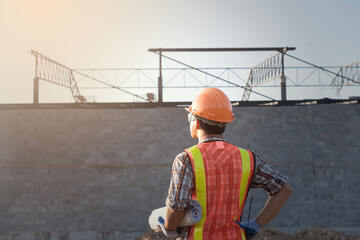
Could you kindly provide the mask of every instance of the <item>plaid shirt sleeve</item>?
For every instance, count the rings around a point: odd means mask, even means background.
[[[194,178],[190,159],[186,152],[183,152],[177,155],[173,163],[169,190],[168,192],[168,196],[166,200],[166,205],[173,210],[177,210],[181,211],[186,209],[189,205],[189,201],[193,192],[194,186]]]
[[[254,155],[256,163],[256,171],[251,183],[251,188],[263,188],[269,195],[273,195],[277,193],[285,183],[287,181],[287,177],[276,171],[259,156],[258,154],[254,153]]]

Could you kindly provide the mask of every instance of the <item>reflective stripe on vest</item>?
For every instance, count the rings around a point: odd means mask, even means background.
[[[202,216],[200,221],[195,225],[194,232],[194,239],[203,239],[203,226],[207,215],[206,210],[207,210],[206,201],[206,183],[205,170],[202,156],[198,147],[195,145],[189,149],[192,154],[194,161],[195,183],[196,181],[196,192],[197,200],[200,204],[202,208]]]
[[[247,193],[247,189],[248,183],[250,179],[249,178],[251,170],[250,161],[250,156],[247,150],[246,150],[239,148],[241,154],[242,162],[242,176],[240,188],[240,192],[239,203],[240,210],[242,213],[244,207],[245,199]],[[240,217],[240,213],[233,219],[235,220],[239,220],[238,218]]]
[[[192,156],[192,162],[195,178],[195,189],[197,201],[199,202],[202,207],[202,216],[200,222],[194,226],[194,232],[193,237],[197,240],[203,240],[203,229],[204,225],[207,215],[207,203],[206,199],[207,195],[206,190],[206,182],[205,169],[202,155],[197,145],[196,145],[188,149]],[[239,221],[244,207],[247,193],[252,175],[252,171],[251,160],[253,160],[252,156],[250,156],[251,153],[244,149],[238,148],[240,152],[241,158],[242,173],[241,178],[241,182],[239,192],[239,213],[234,217],[234,221],[237,220]],[[246,240],[245,231],[241,228],[241,239]]]
[[[241,154],[242,162],[242,176],[240,188],[240,194],[239,201],[240,213],[234,218],[235,222],[236,220],[240,221],[241,214],[242,214],[245,202],[248,186],[250,178],[251,167],[250,164],[250,156],[248,152],[246,150],[239,148]],[[241,228],[242,240],[246,240],[245,230]]]

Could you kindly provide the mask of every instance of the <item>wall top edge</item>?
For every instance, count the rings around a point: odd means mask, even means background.
[[[0,104],[0,110],[15,109],[82,109],[96,109],[119,108],[157,108],[161,107],[168,108],[179,108],[191,106],[191,102],[166,102],[160,103],[156,102],[144,103],[140,103],[120,102],[118,103],[41,103],[37,104],[29,103],[4,104]],[[360,99],[326,99],[312,99],[302,100],[280,101],[240,101],[232,102],[233,107],[256,107],[261,106],[265,107],[288,106],[307,106],[311,105],[332,104],[360,104]]]

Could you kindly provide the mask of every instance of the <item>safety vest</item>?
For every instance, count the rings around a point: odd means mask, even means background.
[[[195,187],[192,198],[197,200],[200,204],[202,208],[202,216],[200,221],[190,229],[189,239],[202,240],[214,239],[218,240],[235,239],[246,240],[245,232],[235,221],[239,222],[244,208],[246,198],[254,170],[254,158],[251,152],[222,141],[216,141],[201,143],[185,150],[190,158],[193,169],[195,180]]]

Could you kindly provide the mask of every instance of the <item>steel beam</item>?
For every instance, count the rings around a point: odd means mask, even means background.
[[[226,52],[247,51],[276,51],[283,52],[286,48],[286,51],[291,51],[297,49],[294,47],[255,47],[253,48],[151,48],[147,50],[150,52]]]

